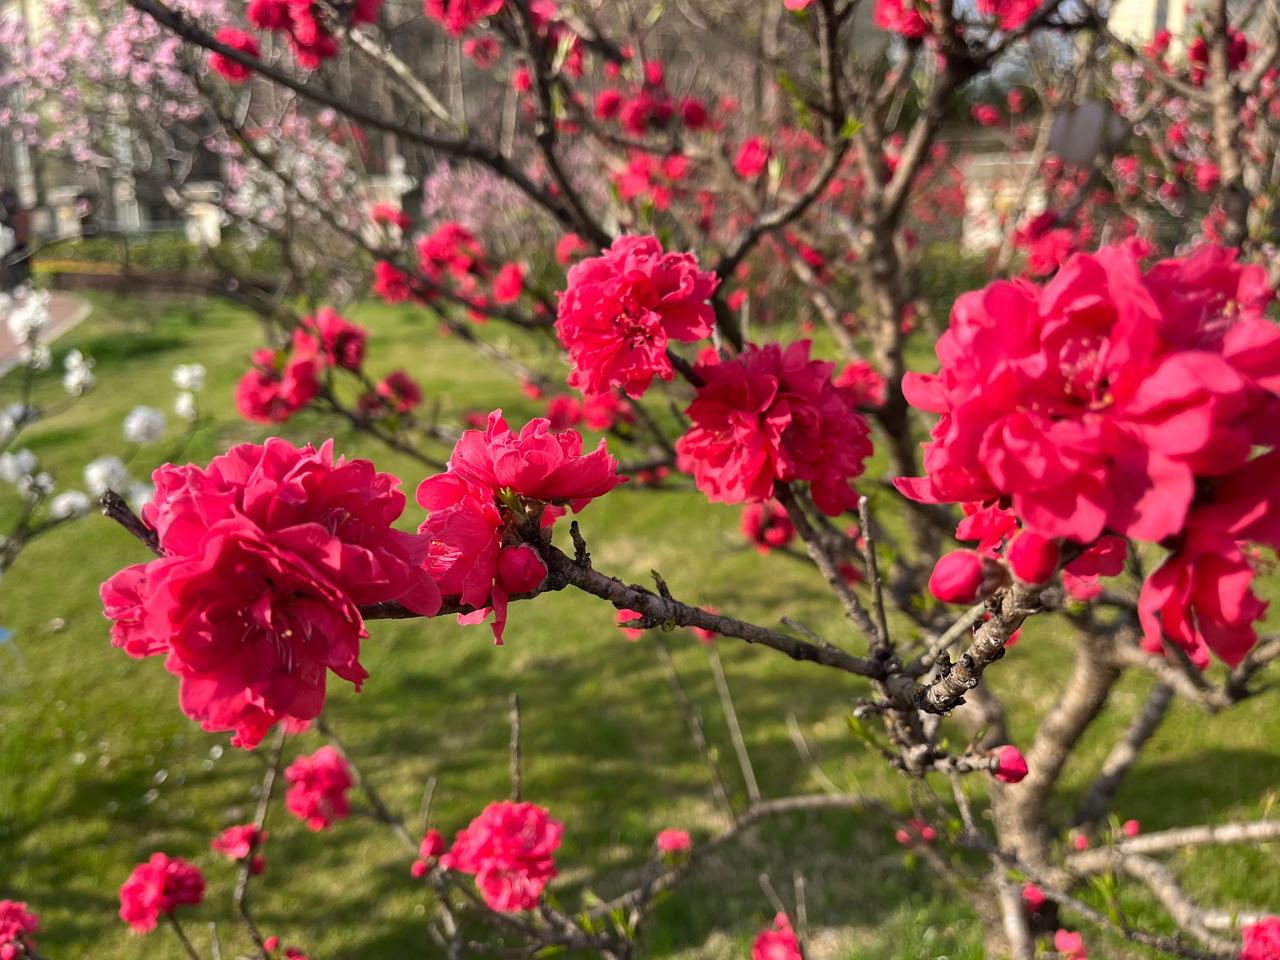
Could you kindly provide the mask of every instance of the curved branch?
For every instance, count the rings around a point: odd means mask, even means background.
[[[1143,747],[1154,734],[1165,717],[1174,697],[1173,687],[1158,681],[1152,688],[1147,699],[1119,741],[1113,747],[1105,761],[1098,776],[1090,787],[1075,819],[1077,825],[1095,824],[1104,817],[1127,774],[1139,758]]]
[[[1256,821],[1177,828],[1122,839],[1109,846],[1073,854],[1066,859],[1065,868],[1080,874],[1094,873],[1108,869],[1118,860],[1129,856],[1168,852],[1199,846],[1280,842],[1280,820]]]

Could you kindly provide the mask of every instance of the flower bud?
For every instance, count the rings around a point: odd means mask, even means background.
[[[929,581],[929,589],[938,600],[950,603],[971,603],[995,589],[1003,579],[999,565],[972,550],[957,550],[938,559]]]
[[[547,567],[535,550],[528,543],[502,549],[498,558],[498,576],[503,587],[509,594],[520,594],[532,592],[542,583],[547,574]]]
[[[1018,581],[1032,585],[1044,583],[1051,577],[1058,567],[1060,553],[1057,541],[1029,531],[1022,531],[1008,546],[1005,552],[1005,557]]]
[[[1028,766],[1024,756],[1019,749],[1011,745],[1005,745],[994,750],[995,765],[992,771],[996,779],[1004,783],[1018,783],[1028,775]]]
[[[1122,825],[1122,831],[1125,836],[1131,838],[1137,836],[1140,832],[1140,822],[1135,819],[1128,819]]]
[[[664,829],[657,835],[656,842],[658,849],[664,853],[681,853],[690,851],[692,847],[691,837],[687,831],[672,829]]]
[[[445,844],[442,836],[437,829],[428,829],[419,845],[419,859],[426,860],[438,857],[444,852]]]

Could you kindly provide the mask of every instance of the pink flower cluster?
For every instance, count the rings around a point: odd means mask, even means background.
[[[687,831],[676,829],[664,829],[658,833],[655,843],[659,851],[665,854],[674,854],[687,853],[692,850],[692,841],[690,835]]]
[[[532,419],[519,433],[512,432],[498,409],[490,413],[485,430],[466,430],[456,444],[446,472],[426,478],[417,490],[417,502],[432,512],[420,529],[431,541],[427,568],[443,594],[475,609],[459,618],[462,623],[482,623],[492,610],[494,639],[501,643],[509,596],[535,591],[545,578],[548,568],[533,547],[519,538],[526,522],[551,523],[568,506],[576,511],[621,483],[617,462],[607,451],[603,439],[595,450],[584,455],[582,437],[575,431],[552,433],[548,419]]]
[[[259,29],[284,35],[299,65],[306,69],[316,69],[326,60],[336,57],[340,48],[333,28],[331,8],[323,9],[311,0],[250,0],[246,10],[246,15],[250,23]],[[346,8],[352,25],[374,23],[381,5],[381,0],[355,0]]]
[[[255,875],[262,873],[266,866],[265,859],[258,851],[265,842],[268,834],[255,824],[245,824],[228,827],[211,842],[211,849],[216,852],[235,862],[250,860],[250,870]]]
[[[304,317],[302,321],[302,333],[307,339],[310,353],[322,353],[328,364],[358,373],[363,366],[368,334],[366,329],[347,320],[330,307],[323,307],[313,316]]]
[[[350,808],[348,793],[354,783],[346,758],[334,746],[324,746],[310,755],[300,755],[285,769],[285,777],[289,784],[285,799],[286,809],[314,831],[320,831],[349,816]]]
[[[15,960],[28,955],[34,947],[32,936],[39,928],[38,918],[28,910],[26,903],[5,899],[0,901],[0,960]]]
[[[776,482],[809,482],[814,502],[823,512],[834,517],[858,502],[850,482],[862,473],[864,460],[872,453],[867,424],[851,402],[849,395],[831,382],[833,364],[809,359],[810,343],[806,339],[783,348],[778,345],[752,346],[732,361],[699,364],[695,369],[703,384],[686,412],[694,426],[676,443],[680,469],[692,474],[699,489],[714,502],[736,503],[770,499]]]
[[[412,276],[388,260],[375,263],[373,290],[375,295],[392,304],[409,301],[430,303],[445,289],[464,299],[474,320],[481,323],[494,305],[501,307],[518,301],[526,288],[526,270],[523,264],[513,261],[496,266],[487,259],[485,251],[474,233],[458,221],[444,221],[430,232],[415,237],[416,275]]]
[[[924,0],[923,5],[915,0],[876,0],[874,11],[874,21],[877,27],[908,39],[918,39],[930,32],[930,24],[920,12],[921,5],[931,13],[931,0]]]
[[[286,354],[267,348],[258,349],[252,354],[253,365],[238,383],[235,395],[236,410],[246,419],[261,423],[277,423],[286,421],[309,403],[321,391],[320,377],[325,361],[317,349],[315,339],[300,329],[295,331],[290,352]]]
[[[451,36],[458,37],[485,18],[493,16],[500,12],[505,4],[505,0],[425,0],[424,7],[426,15],[440,23]]]
[[[1238,960],[1280,960],[1280,916],[1269,916],[1243,929],[1243,947]]]
[[[142,514],[157,535],[162,557],[123,569],[101,586],[105,614],[114,621],[112,642],[134,658],[165,654],[165,668],[179,677],[181,708],[208,731],[233,730],[235,744],[251,748],[279,720],[307,722],[323,708],[328,670],[358,686],[367,676],[357,657],[365,632],[359,605],[397,601],[426,616],[440,607],[439,589],[420,566],[428,551],[427,539],[392,528],[406,504],[395,477],[376,472],[369,461],[334,459],[331,440],[318,450],[272,437],[265,445],[241,444],[206,467],[164,465],[153,474],[157,494]]]
[[[445,849],[445,845],[442,835],[436,829],[428,829],[419,844],[418,857],[411,866],[411,875],[419,879],[429,873]]]
[[[940,416],[924,455],[926,477],[895,480],[902,493],[921,502],[971,504],[959,537],[980,540],[979,550],[993,555],[1010,539],[1025,580],[1037,580],[1056,565],[1056,549],[1045,541],[1069,540],[1089,548],[1068,570],[1082,578],[1117,572],[1122,555],[1112,536],[1162,544],[1172,553],[1144,584],[1139,609],[1149,650],[1159,652],[1165,639],[1180,645],[1198,664],[1207,665],[1209,651],[1234,666],[1256,641],[1253,624],[1266,607],[1252,592],[1253,568],[1243,546],[1250,541],[1280,546],[1280,451],[1256,453],[1280,442],[1280,331],[1262,317],[1271,294],[1263,267],[1239,265],[1232,250],[1209,246],[1143,270],[1134,245],[1124,244],[1072,257],[1048,285],[1001,281],[957,299],[949,328],[936,347],[942,370],[936,375],[908,375],[903,386],[912,405]],[[1038,536],[1019,554],[1018,526]]]
[[[205,880],[197,867],[180,858],[172,858],[161,852],[155,852],[146,863],[138,864],[120,889],[120,916],[135,932],[144,933],[154,930],[160,917],[171,914],[180,906],[194,906],[202,902],[205,888]]]
[[[221,27],[215,37],[217,41],[232,49],[246,54],[254,58],[260,58],[260,47],[255,36],[247,32],[231,27]],[[245,82],[251,77],[252,71],[249,67],[220,53],[212,53],[209,59],[211,68],[231,83],[237,84]]]
[[[905,827],[897,829],[894,834],[896,842],[903,846],[912,846],[918,844],[932,844],[937,838],[937,830],[925,820],[914,818],[907,821]]]
[[[876,0],[874,18],[876,25],[882,29],[912,40],[922,38],[931,32],[932,0]],[[1002,31],[1012,31],[1022,26],[1040,6],[1039,0],[978,0],[976,7],[979,14],[986,18],[994,18],[997,28]]]
[[[467,827],[458,833],[449,851],[440,857],[440,865],[446,869],[475,875],[477,888],[487,905],[497,912],[513,912],[533,909],[539,902],[546,884],[558,874],[552,855],[560,845],[564,824],[550,818],[546,808],[527,802],[502,801],[489,804]]]
[[[754,501],[746,505],[741,516],[741,531],[756,548],[759,553],[766,554],[774,550],[786,548],[795,537],[795,528],[785,509],[776,500]]]
[[[1196,36],[1188,48],[1187,57],[1190,67],[1190,81],[1197,86],[1202,86],[1208,73],[1210,55],[1208,42],[1204,36]],[[1243,67],[1248,60],[1250,49],[1249,39],[1245,34],[1233,27],[1228,27],[1228,42],[1227,55],[1229,72],[1233,73]]]
[[[775,916],[773,927],[760,932],[755,939],[752,949],[752,960],[803,960],[803,955],[797,938],[786,914],[780,913]]]
[[[992,17],[996,18],[998,28],[1003,31],[1015,30],[1023,25],[1040,6],[1040,0],[978,0],[977,5],[978,12],[985,17]]]
[[[1087,960],[1088,952],[1081,933],[1059,928],[1055,933],[1054,940],[1054,949],[1063,960]]]
[[[715,318],[709,300],[719,283],[713,273],[701,271],[691,254],[664,252],[656,237],[621,237],[599,256],[581,261],[568,271],[566,288],[560,300],[555,330],[569,354],[572,370],[568,383],[588,395],[601,394],[618,385],[634,398],[642,396],[655,376],[669,382],[675,374],[667,352],[670,341],[690,343],[711,335]]]
[[[699,131],[712,124],[705,102],[689,95],[677,103],[665,86],[665,69],[659,61],[650,61],[644,64],[643,77],[628,90],[611,87],[604,88],[595,96],[594,113],[599,121],[616,121],[625,133],[634,137],[641,137],[650,130],[664,128],[677,117],[686,130]]]
[[[305,316],[293,334],[288,353],[264,348],[253,352],[253,365],[240,381],[236,390],[236,406],[241,415],[254,422],[275,423],[287,421],[319,394],[322,388],[321,379],[327,369],[338,369],[362,376],[368,337],[367,329],[341,316],[331,308],[323,307],[313,316]],[[367,417],[407,414],[422,403],[422,390],[415,380],[402,370],[396,370],[359,397],[358,410]]]

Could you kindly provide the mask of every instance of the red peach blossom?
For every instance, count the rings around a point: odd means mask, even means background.
[[[518,300],[523,290],[524,284],[524,269],[520,263],[511,262],[503,265],[496,274],[493,284],[493,298],[495,303],[502,304],[509,304]]]
[[[254,366],[246,373],[237,386],[235,400],[238,412],[248,420],[264,423],[283,422],[303,408],[320,390],[318,375],[322,365],[318,357],[312,354],[295,352],[288,357],[282,370],[278,368],[277,357],[273,350],[259,350],[254,353]]]
[[[1238,960],[1280,960],[1280,916],[1269,916],[1244,928],[1242,932],[1242,949]]]
[[[557,241],[555,255],[557,263],[563,266],[567,266],[577,254],[589,249],[589,245],[579,236],[575,233],[567,233]]]
[[[785,509],[776,500],[751,502],[745,506],[741,518],[741,531],[761,554],[787,547],[794,538],[795,530],[790,518]]]
[[[518,434],[511,432],[499,409],[491,412],[486,431],[466,431],[458,441],[450,458],[448,469],[468,482],[495,492],[507,489],[527,499],[553,503],[571,504],[576,512],[592,499],[604,495],[624,480],[617,474],[617,460],[608,454],[603,439],[594,451],[583,456],[581,435],[572,430],[557,434],[551,432],[549,421],[538,417],[525,425]]]
[[[374,268],[374,281],[372,289],[373,293],[385,302],[391,304],[403,303],[409,299],[411,293],[408,281],[408,276],[404,271],[387,261],[378,261]]]
[[[804,960],[798,941],[786,915],[779,912],[775,917],[773,927],[760,932],[755,939],[752,949],[752,960]]]
[[[664,853],[682,853],[689,852],[692,848],[692,842],[688,831],[673,829],[664,829],[657,834],[656,843],[659,850]]]
[[[409,216],[395,204],[386,202],[379,202],[371,204],[369,212],[371,221],[376,224],[394,226],[403,231],[408,230],[411,224]]]
[[[1054,935],[1054,948],[1064,960],[1087,960],[1088,955],[1081,934],[1060,928]]]
[[[655,237],[621,237],[598,257],[585,259],[570,269],[558,312],[556,332],[568,351],[573,368],[569,383],[587,394],[601,394],[616,384],[633,397],[641,397],[655,376],[670,381],[675,373],[666,353],[670,341],[693,342],[711,334],[715,317],[708,301],[719,283],[713,273],[700,271],[692,255],[664,252]]]
[[[619,609],[615,618],[616,622],[622,630],[627,639],[633,642],[637,641],[644,636],[644,629],[625,625],[631,622],[644,619],[644,614],[630,609]]]
[[[29,911],[26,903],[4,899],[0,903],[0,957],[4,960],[15,960],[20,957],[35,956],[34,950],[35,946],[31,936],[39,930],[39,921],[36,915]]]
[[[993,770],[993,776],[1001,782],[1011,784],[1018,783],[1026,777],[1029,771],[1025,757],[1019,749],[1011,745],[1004,745],[992,751],[995,763]]]
[[[169,857],[157,851],[146,863],[138,864],[120,889],[120,916],[135,932],[144,933],[154,930],[160,917],[172,914],[179,906],[199,904],[203,899],[205,881],[198,868],[182,859]]]
[[[229,26],[219,28],[215,38],[218,42],[232,49],[246,54],[256,59],[262,55],[256,36]],[[209,58],[210,66],[230,83],[237,84],[247,81],[253,74],[251,68],[220,53],[212,53]]]
[[[945,555],[937,561],[929,580],[929,591],[939,600],[949,603],[963,604],[972,603],[980,597],[990,593],[999,583],[996,567],[991,561],[975,551],[969,550],[956,550]]]
[[[423,399],[422,389],[417,382],[403,370],[396,370],[384,377],[377,385],[375,389],[376,396],[390,409],[399,414],[407,414],[419,406]]]
[[[245,860],[252,856],[266,839],[266,833],[253,823],[227,827],[222,833],[211,842],[211,850],[221,853],[229,859],[235,861]]]
[[[366,329],[348,321],[331,308],[323,307],[312,317],[305,317],[302,322],[304,328],[315,333],[318,337],[328,363],[357,373],[362,368],[368,333]]]
[[[483,19],[496,15],[504,6],[506,0],[425,0],[424,8],[427,16],[437,21],[452,36],[457,37]]]
[[[686,412],[694,425],[676,444],[680,469],[692,474],[699,489],[713,502],[735,503],[772,497],[775,482],[808,481],[816,506],[832,517],[858,502],[851,483],[862,472],[864,459],[871,454],[868,427],[844,393],[830,381],[833,364],[809,359],[810,341],[798,341],[784,349],[776,344],[750,348],[732,361],[695,367],[703,383]]]
[[[1040,584],[1048,581],[1057,568],[1060,554],[1057,541],[1042,536],[1031,531],[1024,531],[1011,541],[1005,551],[1005,557],[1017,579],[1026,584]]]
[[[759,176],[765,169],[770,158],[770,152],[762,138],[754,137],[742,143],[735,157],[733,165],[736,173],[744,179],[753,179]]]
[[[874,23],[882,29],[910,39],[920,38],[929,32],[929,24],[919,13],[917,0],[876,0],[874,11]]]
[[[314,831],[320,831],[347,817],[351,811],[348,793],[354,783],[347,761],[337,749],[331,746],[324,746],[312,754],[300,756],[285,769],[285,777],[290,785],[285,796],[286,809]]]
[[[537,906],[547,883],[558,874],[552,855],[561,843],[563,824],[550,818],[545,808],[526,802],[503,801],[489,804],[465,829],[458,833],[450,850],[440,858],[440,865],[446,869],[475,875],[477,887],[486,903],[493,910],[503,912],[530,910]]]

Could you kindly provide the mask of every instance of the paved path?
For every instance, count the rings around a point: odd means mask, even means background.
[[[51,343],[76,326],[87,317],[90,312],[89,304],[81,298],[68,293],[53,291],[50,295],[50,323],[42,333],[41,340],[45,343]],[[6,323],[0,322],[0,378],[18,364],[22,345],[15,342]]]

